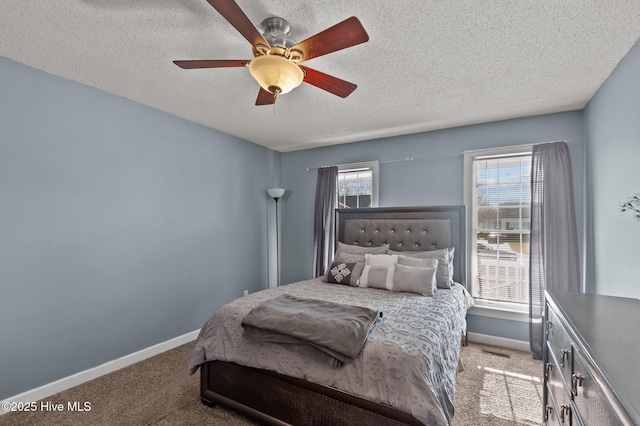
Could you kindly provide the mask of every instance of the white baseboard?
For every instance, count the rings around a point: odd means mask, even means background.
[[[531,351],[529,342],[505,338],[494,336],[471,332],[467,332],[467,337],[469,341],[474,342],[508,348],[527,352]]]
[[[39,387],[11,397],[0,402],[34,402],[107,374],[128,366],[161,353],[182,345],[196,339],[200,331],[199,329],[183,335],[138,351],[95,367],[88,369]],[[0,416],[7,413],[0,409]]]
[[[196,339],[200,331],[199,329],[144,349],[98,366],[72,375],[42,386],[8,398],[0,402],[34,402],[107,374],[179,346]],[[530,350],[529,342],[510,339],[477,333],[467,332],[468,341],[514,349],[529,352]],[[0,409],[0,416],[7,412]]]

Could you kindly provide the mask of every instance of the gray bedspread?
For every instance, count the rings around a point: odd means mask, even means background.
[[[297,297],[285,294],[266,301],[253,308],[243,319],[244,337],[255,340],[289,345],[294,350],[310,355],[322,362],[327,362],[336,367],[342,367],[344,363],[354,359],[359,355],[371,332],[383,314],[379,311],[362,306],[348,305],[327,301]]]
[[[470,305],[470,296],[460,284],[454,284],[450,290],[439,289],[433,297],[369,288],[363,288],[323,283],[318,278],[258,292],[237,299],[229,303],[211,317],[202,328],[191,357],[190,370],[193,374],[203,362],[215,360],[233,362],[241,365],[269,370],[341,390],[373,401],[392,406],[409,413],[426,425],[448,425],[452,421],[454,409],[454,388],[460,348],[460,340],[466,312]],[[359,355],[339,369],[292,350],[283,345],[252,340],[243,337],[242,319],[259,304],[284,294],[300,297],[367,307],[384,313],[384,320],[376,325]]]

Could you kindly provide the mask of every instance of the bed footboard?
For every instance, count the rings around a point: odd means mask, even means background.
[[[221,404],[263,424],[272,425],[315,425],[319,424],[332,426],[372,424],[386,426],[413,425],[418,426],[423,424],[409,414],[387,406],[369,401],[338,390],[272,372],[221,361],[211,361],[201,366],[201,400],[208,405]]]

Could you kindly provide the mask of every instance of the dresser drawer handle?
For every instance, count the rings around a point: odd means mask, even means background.
[[[572,373],[571,384],[572,392],[574,396],[578,396],[578,386],[582,387],[583,385],[583,379],[584,379],[580,373],[574,373],[573,375]]]
[[[550,405],[546,405],[545,408],[545,416],[544,420],[545,422],[548,421],[549,417],[552,413],[553,411],[553,407]]]
[[[568,360],[569,360],[569,350],[565,349],[564,349],[562,350],[561,351],[561,367],[565,368],[565,359]]]
[[[553,370],[553,364],[549,363],[547,363],[545,367],[545,375],[547,378],[548,380],[551,371]]]
[[[563,404],[560,407],[561,419],[561,423],[565,423],[565,413],[569,419],[569,417],[571,409],[569,405]]]

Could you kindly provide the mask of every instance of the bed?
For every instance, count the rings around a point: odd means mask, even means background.
[[[400,425],[450,424],[453,416],[453,388],[459,360],[460,341],[465,328],[465,314],[472,301],[465,289],[465,206],[336,209],[336,244],[365,248],[388,247],[387,252],[411,256],[429,251],[456,250],[450,269],[453,280],[450,289],[437,289],[430,298],[416,293],[369,287],[365,288],[327,283],[325,278],[317,278],[262,291],[232,301],[212,316],[202,328],[191,361],[191,373],[201,369],[201,401],[208,405],[222,404],[264,424],[285,425],[359,425],[363,424]],[[384,319],[372,332],[360,355],[340,368],[319,362],[303,354],[287,350],[285,345],[252,341],[242,336],[241,319],[256,306],[282,295],[359,305],[377,309],[384,313]]]

